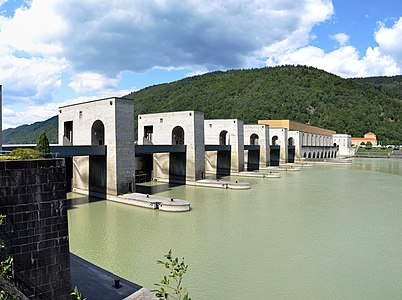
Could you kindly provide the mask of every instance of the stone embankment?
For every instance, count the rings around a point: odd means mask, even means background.
[[[364,152],[356,153],[355,157],[360,158],[397,158],[402,159],[402,151],[398,150],[400,151],[386,152]]]

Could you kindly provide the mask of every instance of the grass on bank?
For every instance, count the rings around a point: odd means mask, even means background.
[[[33,149],[29,149],[17,148],[10,152],[9,154],[5,155],[0,155],[0,160],[18,160],[33,159],[37,159],[44,158],[44,154],[43,154],[38,151]]]
[[[363,147],[359,147],[361,148],[358,148],[357,153],[390,153],[394,150],[391,148],[375,148],[367,149]]]

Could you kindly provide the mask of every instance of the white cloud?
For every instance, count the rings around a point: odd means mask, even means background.
[[[83,93],[92,92],[98,90],[102,90],[115,89],[118,84],[118,79],[113,79],[107,78],[101,74],[89,72],[80,73],[74,74],[72,81],[68,85],[78,93]]]
[[[67,29],[66,24],[61,17],[54,13],[52,6],[53,1],[33,0],[29,8],[21,7],[16,10],[13,16],[8,18],[4,17],[0,20],[1,31],[0,34],[0,45],[7,45],[10,51],[18,50],[27,53],[31,56],[37,56],[52,55],[60,52],[62,46],[60,38]]]
[[[379,29],[375,32],[375,36],[378,46],[373,48],[370,46],[362,57],[355,47],[346,45],[350,37],[343,33],[336,34],[330,37],[338,41],[340,46],[339,48],[326,53],[323,49],[312,46],[303,46],[295,47],[287,44],[286,41],[281,41],[265,48],[263,54],[266,58],[266,65],[269,66],[285,64],[307,65],[316,67],[338,75],[344,77],[350,77],[387,76],[401,74],[402,68],[402,44],[398,42],[402,39],[402,17],[390,29],[381,23]]]
[[[344,46],[348,41],[349,40],[349,36],[344,33],[337,33],[339,34],[331,35],[330,37],[331,39],[336,40],[339,44],[340,46]]]
[[[366,71],[364,76],[377,76],[381,75],[388,76],[397,75],[401,74],[402,70],[402,64],[398,64],[398,62],[392,56],[381,53],[381,48],[377,47],[373,48],[369,47],[366,52],[365,56],[362,59],[365,65]]]
[[[379,75],[393,75],[400,74],[401,69],[391,57],[385,56],[378,51],[378,48],[368,48],[364,57],[360,58],[357,49],[351,46],[344,46],[327,53],[323,50],[317,47],[312,46],[308,46],[295,50],[291,50],[268,58],[266,62],[268,66],[288,64],[312,66],[338,75],[345,78],[352,77],[365,77]]]
[[[230,68],[243,67],[245,61],[260,51],[263,47],[291,36],[295,39],[308,40],[308,33],[314,25],[327,19],[333,12],[332,1],[324,0],[285,1],[259,0],[207,0],[135,1],[131,0],[109,1],[83,1],[73,0],[67,1],[55,0],[52,9],[67,29],[60,40],[56,45],[63,44],[63,54],[79,72],[93,72],[106,74],[111,78],[123,70],[142,71],[158,66],[165,67],[202,66],[210,70],[221,68]]]
[[[378,24],[380,25],[379,29],[375,32],[375,39],[379,46],[378,47],[379,52],[390,57],[397,62],[400,67],[402,67],[402,42],[401,44],[402,38],[402,17],[397,20],[392,27],[388,28],[382,23]]]
[[[61,86],[60,74],[66,67],[64,60],[57,60],[53,58],[21,58],[10,55],[5,55],[0,58],[0,82],[4,85],[3,92],[11,96],[18,97],[21,101],[40,100],[50,97],[52,91]]]
[[[58,87],[71,76],[70,86],[76,93],[85,93],[116,88],[120,79],[119,74],[125,71],[140,72],[157,67],[167,69],[211,70],[244,67],[253,67],[261,63],[256,58],[267,45],[281,41],[291,45],[305,45],[308,41],[309,32],[314,25],[329,18],[333,12],[332,2],[328,0],[174,0],[167,1],[159,0],[120,0],[116,1],[98,0],[83,1],[79,0],[33,0],[19,8],[10,16],[0,16],[0,79],[7,93],[6,102],[12,97],[13,101],[47,101]]]
[[[18,111],[6,106],[3,110],[3,130],[9,128],[13,128],[21,125],[21,121],[23,121],[23,124],[31,124],[35,122],[45,120],[56,115],[57,113],[57,104],[53,103],[50,103],[42,105],[28,105],[24,111]]]
[[[120,97],[129,94],[132,90],[105,90],[100,93],[89,96],[83,96],[70,99],[59,103],[51,102],[43,104],[37,104],[27,105],[23,111],[18,110],[8,106],[3,107],[3,130],[9,128],[13,128],[21,125],[22,124],[31,124],[38,121],[43,121],[52,117],[58,114],[59,107],[72,104],[77,103],[94,100],[95,99],[113,97],[119,96]]]
[[[354,47],[345,46],[331,52],[327,53],[323,50],[317,47],[311,46],[307,46],[296,50],[288,51],[276,57],[272,60],[268,60],[266,64],[271,65],[284,64],[307,65],[326,70],[329,72],[337,74],[344,77],[361,76],[364,74],[364,66],[359,60],[359,55]]]

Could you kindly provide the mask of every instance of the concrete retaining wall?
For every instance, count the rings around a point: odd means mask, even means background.
[[[2,252],[2,256],[13,256],[17,277],[28,278],[31,283],[53,299],[68,299],[71,288],[67,212],[66,201],[66,188],[64,159],[50,159],[48,160],[4,161],[0,161],[0,213],[7,215],[5,224],[1,226],[0,236],[7,246]],[[32,293],[31,288],[24,293]],[[31,299],[40,299],[39,296]]]

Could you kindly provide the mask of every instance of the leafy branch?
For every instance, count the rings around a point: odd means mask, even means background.
[[[84,300],[88,299],[84,297],[79,291],[77,287],[75,287],[73,291],[70,294],[70,295],[75,297],[75,299],[80,300]]]
[[[169,274],[164,276],[160,283],[154,283],[159,289],[152,290],[158,298],[160,300],[165,300],[169,299],[176,300],[191,300],[188,295],[186,288],[182,287],[182,281],[183,275],[187,272],[188,266],[184,262],[184,258],[179,262],[179,258],[173,258],[170,249],[169,252],[163,256],[167,259],[164,261],[158,260],[157,263],[161,265],[166,269],[169,270]]]

